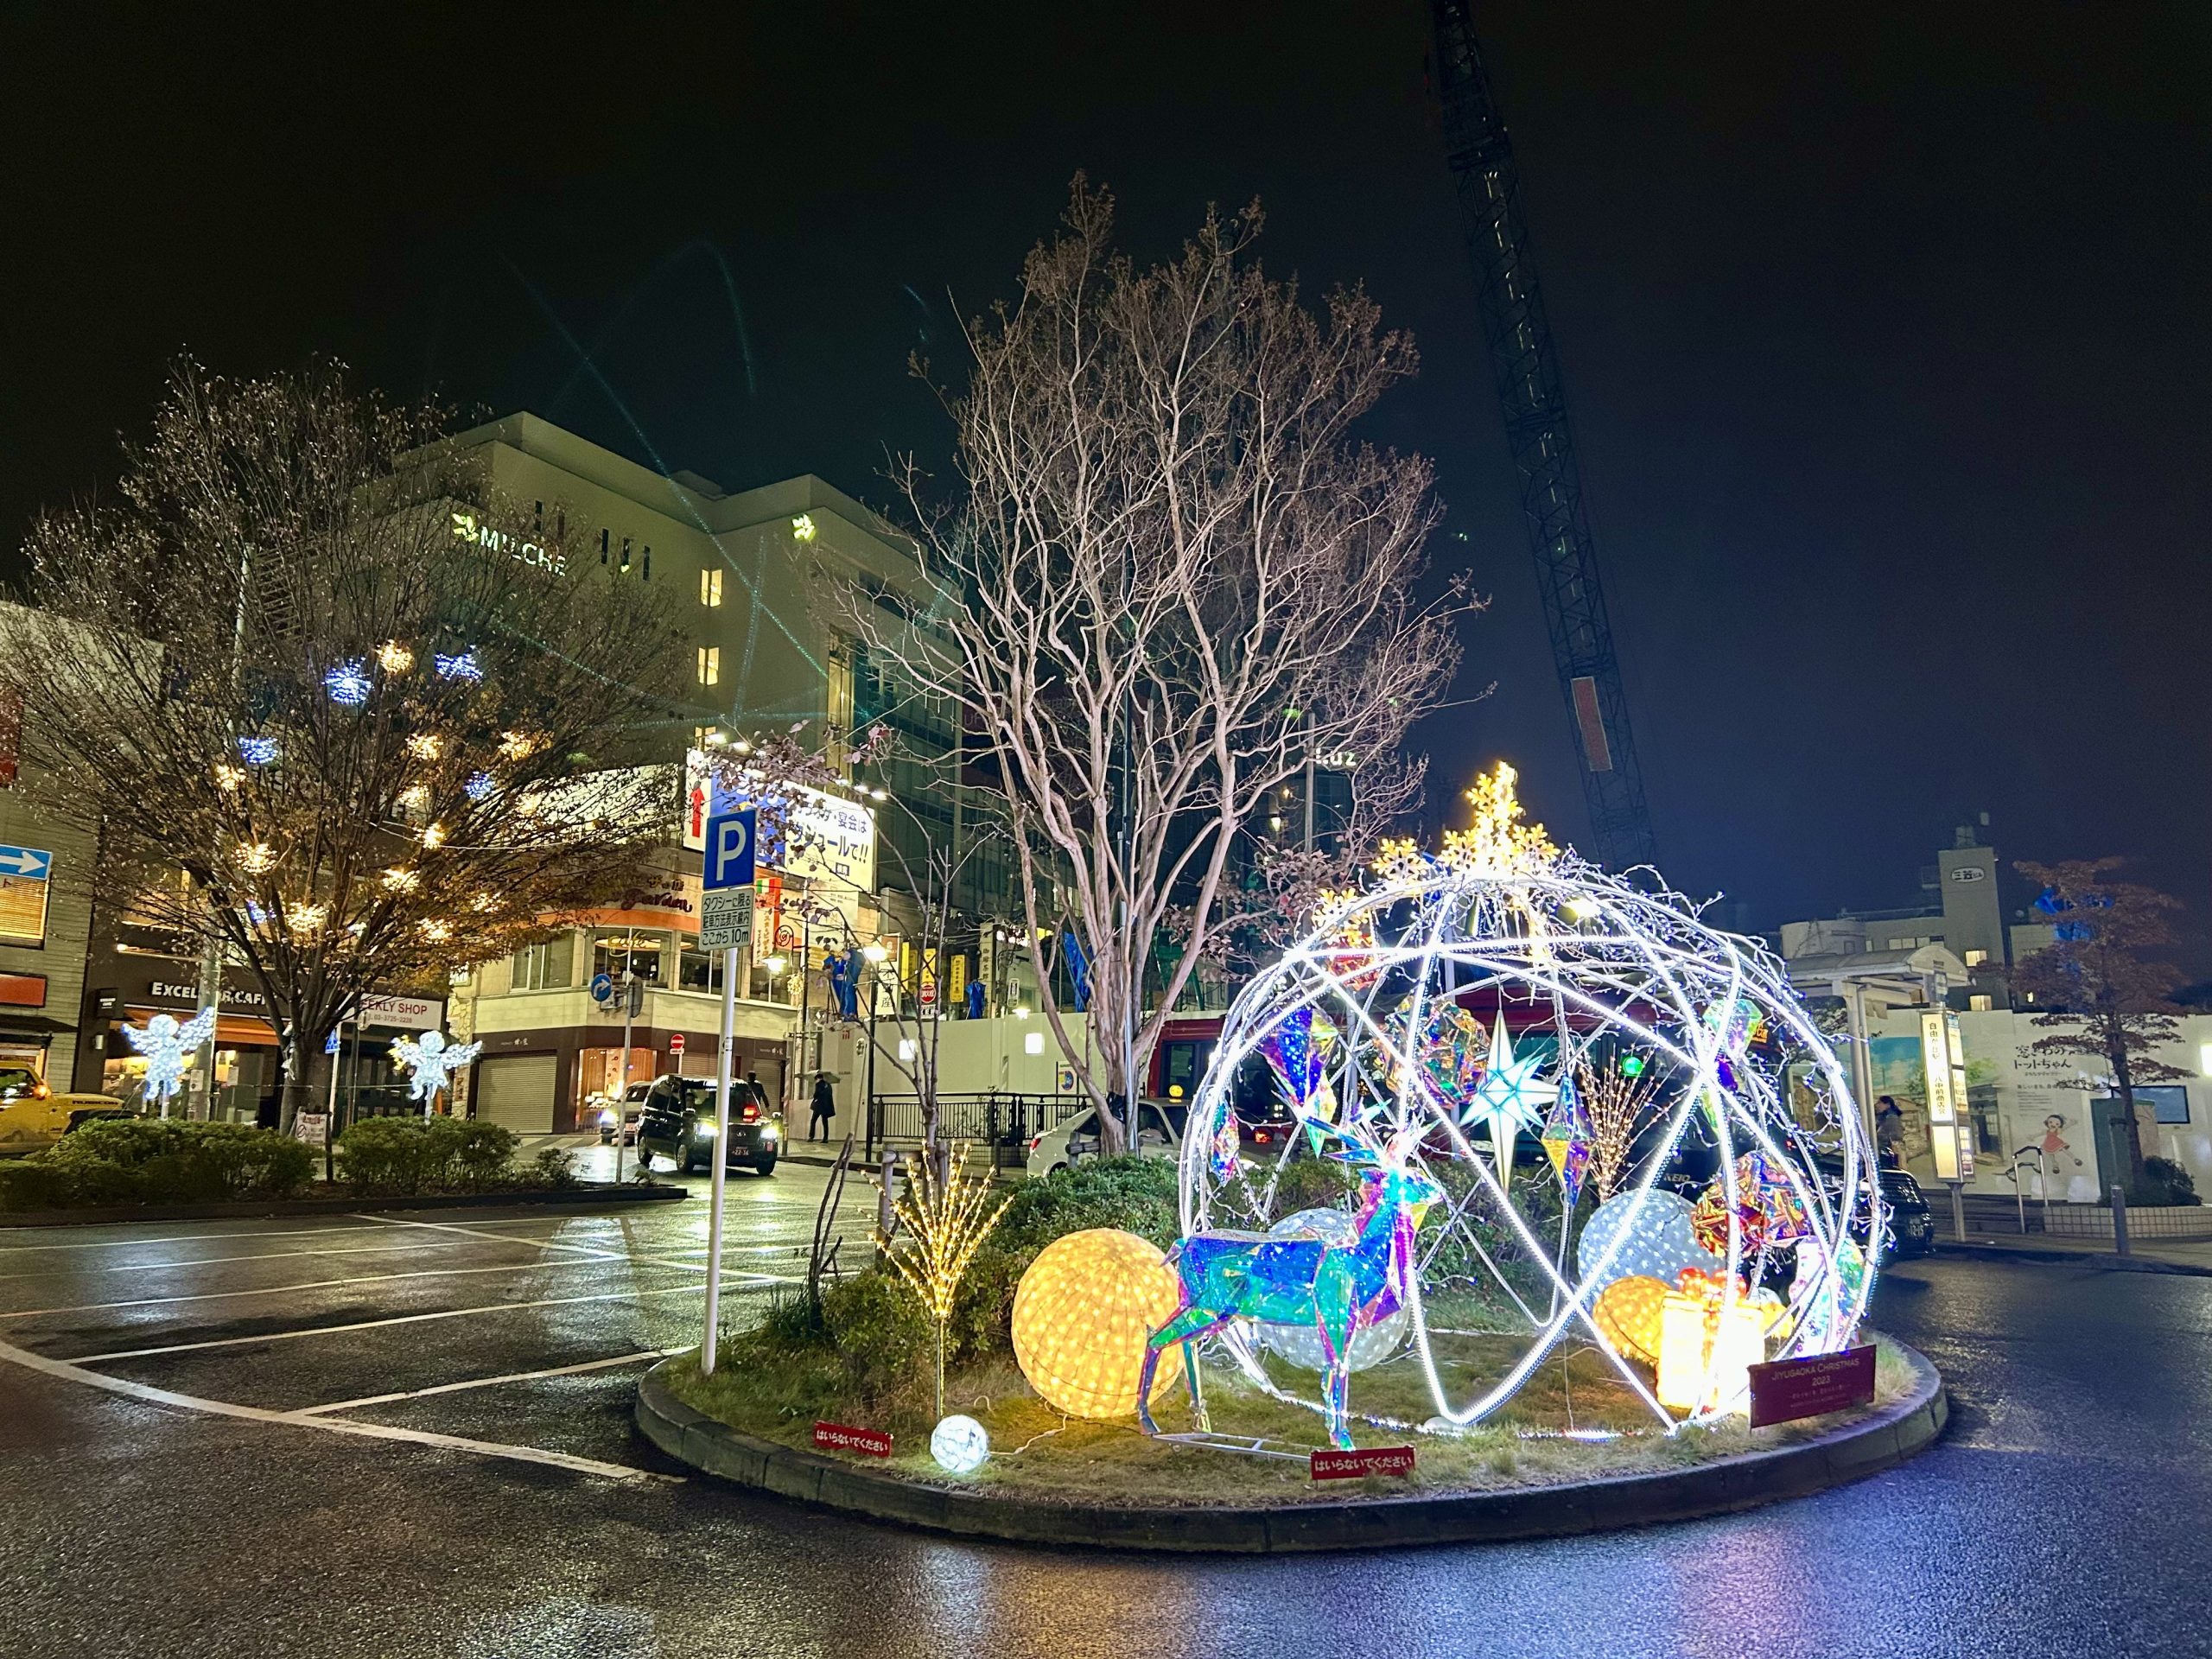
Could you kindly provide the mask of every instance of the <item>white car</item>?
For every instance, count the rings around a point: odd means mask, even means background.
[[[1099,1128],[1096,1109],[1085,1110],[1029,1140],[1025,1172],[1033,1178],[1059,1171],[1099,1154]],[[1136,1148],[1142,1156],[1179,1158],[1181,1148],[1181,1128],[1187,1118],[1187,1108],[1179,1103],[1166,1104],[1147,1102],[1140,1103]]]

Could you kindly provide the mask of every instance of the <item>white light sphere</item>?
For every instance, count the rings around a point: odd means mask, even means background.
[[[1577,1265],[1592,1300],[1613,1282],[1630,1277],[1648,1277],[1672,1287],[1685,1267],[1718,1274],[1725,1264],[1697,1243],[1691,1223],[1694,1207],[1689,1200],[1670,1192],[1656,1189],[1645,1192],[1624,1192],[1601,1204],[1586,1224],[1577,1244]],[[1618,1234],[1626,1236],[1601,1273],[1597,1267]]]
[[[931,1433],[930,1446],[932,1457],[941,1468],[953,1474],[969,1474],[981,1467],[989,1455],[988,1433],[976,1419],[964,1414],[950,1414],[940,1421]]]
[[[1254,1328],[1260,1344],[1291,1365],[1318,1373],[1325,1366],[1319,1333],[1312,1325],[1259,1323]],[[1366,1370],[1394,1357],[1403,1345],[1409,1323],[1408,1313],[1402,1307],[1353,1337],[1350,1350],[1350,1368],[1355,1372]],[[1330,1209],[1313,1209],[1296,1212],[1274,1224],[1268,1230],[1274,1236],[1320,1237],[1342,1245],[1351,1245],[1357,1233],[1356,1222],[1347,1212]]]

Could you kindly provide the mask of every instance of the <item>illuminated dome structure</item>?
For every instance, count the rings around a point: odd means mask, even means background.
[[[1562,1349],[1593,1348],[1667,1431],[1746,1408],[1748,1363],[1837,1351],[1852,1344],[1874,1285],[1867,1243],[1885,1227],[1875,1162],[1842,1066],[1762,946],[1707,925],[1687,899],[1606,874],[1521,822],[1511,769],[1502,765],[1471,791],[1477,820],[1432,856],[1405,842],[1385,844],[1367,892],[1328,896],[1313,931],[1252,982],[1233,1005],[1192,1114],[1179,1169],[1185,1262],[1243,1249],[1290,1216],[1310,1235],[1316,1178],[1333,1177],[1347,1228],[1392,1193],[1419,1192],[1400,1217],[1384,1288],[1354,1321],[1344,1373],[1328,1377],[1319,1405],[1269,1355],[1319,1366],[1313,1326],[1273,1328],[1286,1300],[1255,1295],[1210,1330],[1247,1377],[1269,1393],[1324,1410],[1343,1441],[1348,1372],[1401,1347],[1390,1367],[1419,1367],[1433,1415],[1365,1420],[1445,1432],[1490,1417]],[[1235,1077],[1258,1059],[1306,1129],[1279,1149],[1246,1149],[1231,1107]],[[1486,1334],[1506,1357],[1486,1369],[1449,1357],[1459,1332],[1436,1309],[1478,1305],[1503,1312]],[[1405,1332],[1359,1339],[1402,1311]],[[1350,1421],[1362,1418],[1357,1395],[1375,1371],[1351,1382]]]

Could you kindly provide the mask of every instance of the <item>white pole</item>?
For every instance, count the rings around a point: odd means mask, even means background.
[[[626,1092],[630,1077],[633,1018],[630,989],[631,965],[626,946],[632,936],[626,936],[625,972],[620,990],[624,1010],[621,1060],[614,1109],[616,1118],[614,1139],[617,1150],[616,1184],[620,1184],[622,1159],[622,1128],[626,1111]]]
[[[705,1297],[704,1331],[699,1367],[702,1376],[713,1375],[718,1343],[720,1287],[730,1100],[734,1065],[734,1032],[739,950],[734,947],[725,951],[723,997],[717,1068],[716,1137],[712,1153],[709,1251]]]

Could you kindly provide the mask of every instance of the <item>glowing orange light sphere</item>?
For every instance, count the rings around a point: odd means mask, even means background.
[[[1136,1235],[1113,1229],[1095,1229],[1067,1235],[1047,1246],[1025,1272],[1017,1290],[1011,1320],[1013,1345],[1022,1373],[1041,1397],[1071,1416],[1102,1420],[1132,1416],[1150,1332],[1173,1316],[1181,1300],[1178,1279],[1160,1249]],[[1182,1379],[1180,1347],[1161,1355],[1151,1394],[1155,1400]]]

